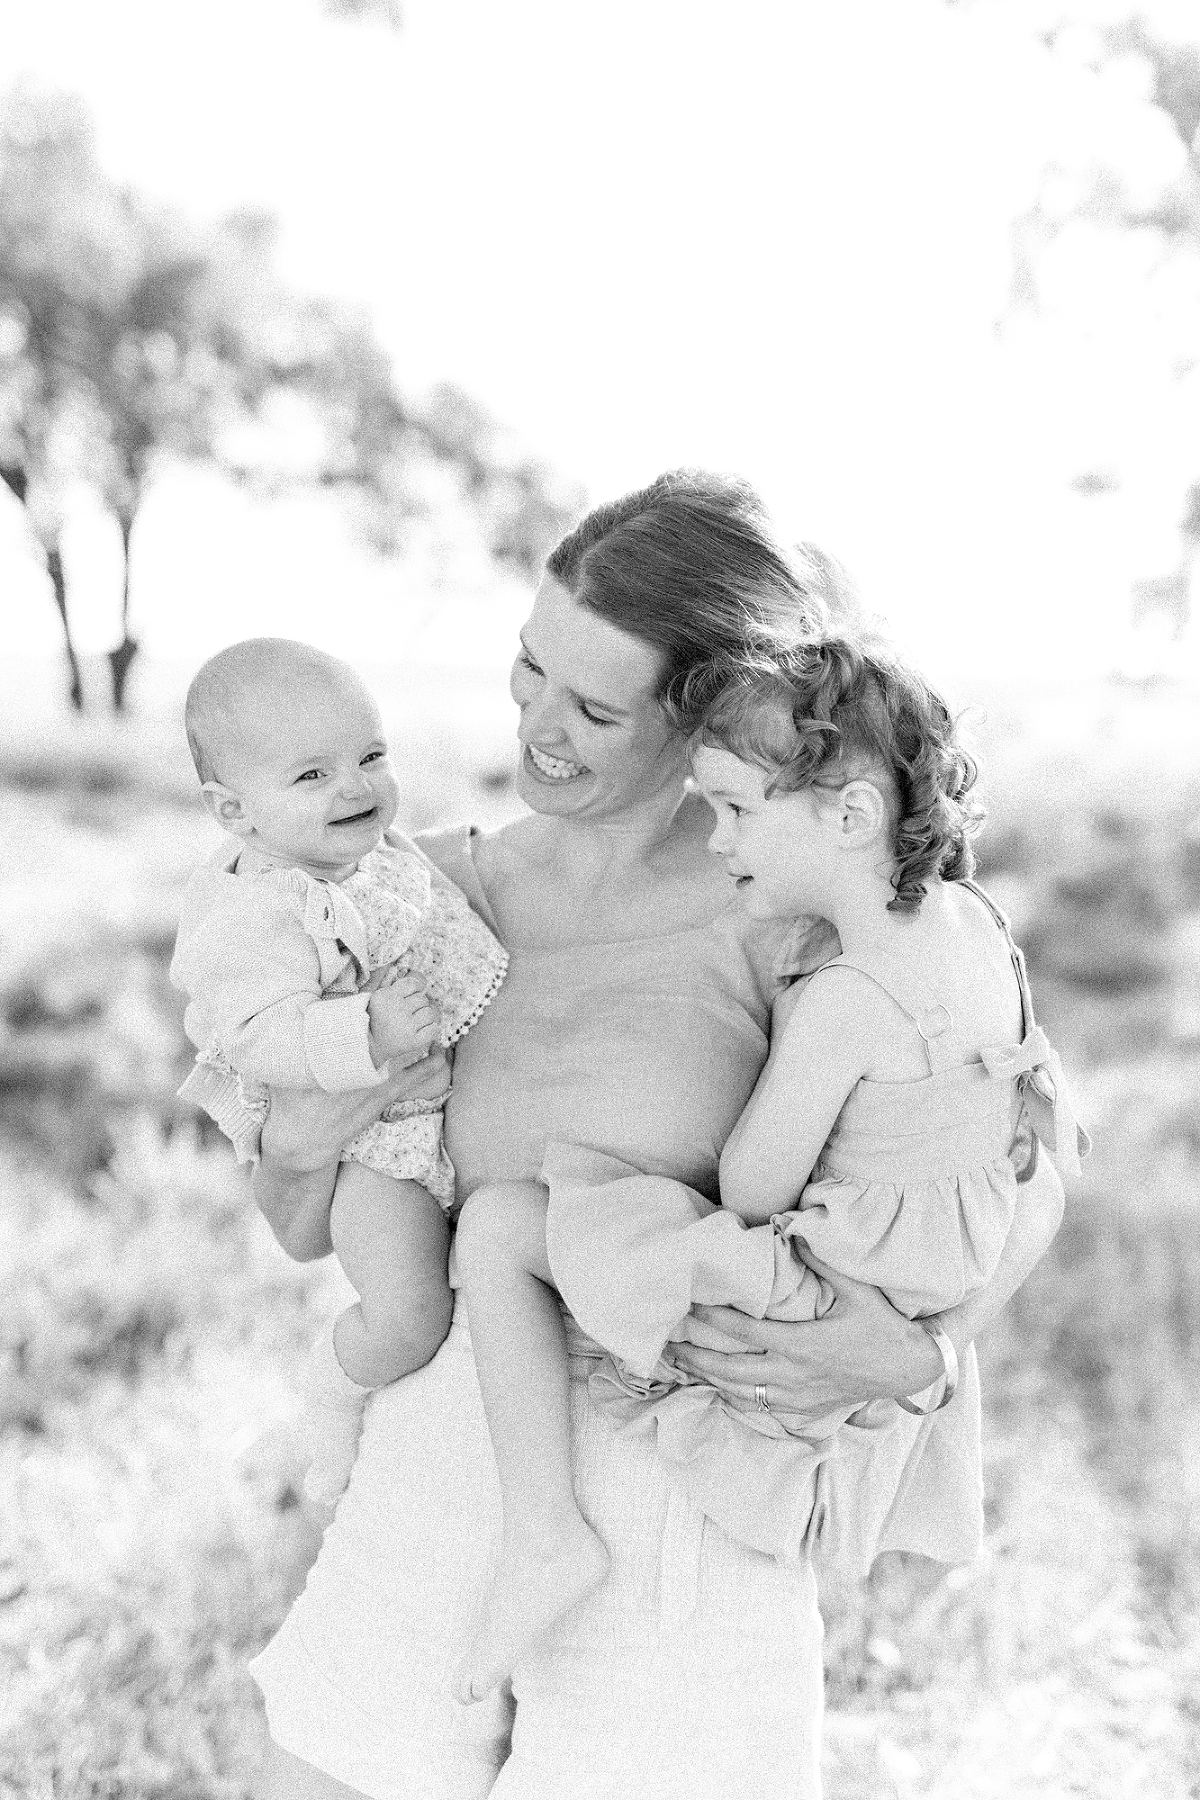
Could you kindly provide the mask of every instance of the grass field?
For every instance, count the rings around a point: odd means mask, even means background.
[[[47,1800],[236,1800],[245,1793],[263,1731],[244,1661],[275,1627],[315,1553],[319,1529],[300,1502],[292,1384],[301,1355],[341,1290],[335,1269],[289,1264],[257,1216],[225,1146],[184,1115],[172,1095],[187,1059],[166,968],[180,883],[207,836],[175,741],[151,724],[125,733],[52,727],[0,745],[0,898],[7,927],[0,964],[0,1794]],[[1200,751],[1163,721],[1195,715],[1170,692],[1089,701],[1087,735],[1037,728],[1018,709],[993,715],[986,878],[1020,922],[1044,1019],[1069,1063],[1097,1146],[1055,1247],[982,1348],[987,1409],[988,1538],[977,1566],[949,1573],[917,1559],[885,1558],[863,1590],[826,1595],[830,1714],[826,1757],[829,1800],[1182,1799],[1200,1794],[1200,1233]],[[503,814],[512,801],[477,741],[467,759],[406,744],[409,820]]]

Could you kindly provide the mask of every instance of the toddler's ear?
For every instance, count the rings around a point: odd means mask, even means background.
[[[252,828],[241,798],[230,789],[215,780],[203,783],[201,791],[205,802],[217,823],[224,829],[236,835],[247,835]]]
[[[869,846],[887,833],[889,822],[889,809],[885,798],[878,786],[866,779],[856,779],[846,784],[839,794],[840,807],[837,818],[838,834],[845,847],[857,849]]]

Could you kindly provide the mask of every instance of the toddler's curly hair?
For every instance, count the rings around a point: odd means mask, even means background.
[[[789,792],[815,785],[840,786],[855,778],[880,781],[892,815],[893,890],[888,910],[911,913],[919,907],[931,877],[960,880],[974,872],[972,841],[983,821],[983,807],[969,794],[978,776],[975,761],[957,740],[955,722],[939,692],[884,646],[844,634],[828,634],[771,658],[750,658],[706,671],[707,706],[695,738],[762,767],[768,774],[767,792]]]

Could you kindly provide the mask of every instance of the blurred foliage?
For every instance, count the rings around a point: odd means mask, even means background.
[[[454,513],[456,531],[476,534],[493,559],[532,573],[578,508],[579,494],[526,452],[468,395],[445,385],[416,401],[401,393],[387,352],[362,309],[289,291],[274,272],[275,226],[270,217],[242,211],[206,228],[110,179],[97,161],[91,122],[78,100],[24,86],[11,91],[0,117],[0,478],[19,504],[42,551],[65,635],[71,704],[84,707],[61,544],[73,490],[81,482],[99,494],[118,525],[125,554],[120,639],[110,653],[114,710],[124,708],[128,672],[137,650],[130,613],[130,549],[140,512],[165,465],[202,461],[267,495],[302,484],[345,494],[364,537],[384,555],[403,550],[416,521],[438,511]]]
[[[1091,83],[1090,107],[1107,122],[1058,135],[1058,146],[1042,170],[1034,200],[1012,223],[1013,267],[1008,325],[1023,320],[1068,320],[1074,342],[1091,347],[1098,392],[1104,389],[1109,364],[1119,368],[1133,339],[1152,344],[1176,380],[1185,380],[1200,364],[1200,24],[1193,10],[1169,4],[1084,0],[950,0],[960,9],[1029,31],[1041,40],[1061,69]],[[1190,616],[1194,570],[1200,550],[1200,466],[1195,466],[1180,502],[1177,559],[1174,568],[1150,569],[1132,585],[1132,614],[1135,625],[1158,620],[1171,640],[1180,637]],[[1073,484],[1081,494],[1107,494],[1121,488],[1126,470],[1105,464],[1080,468]],[[1129,456],[1145,454],[1130,432]]]
[[[188,1056],[165,972],[177,892],[197,847],[191,783],[142,731],[120,748],[77,739],[2,753],[0,829],[23,848],[23,884],[33,897],[0,952],[0,1654],[7,1703],[0,1727],[0,1794],[242,1800],[261,1745],[262,1724],[244,1661],[274,1628],[315,1553],[319,1529],[300,1502],[291,1387],[305,1348],[341,1292],[332,1265],[293,1266],[269,1239],[225,1143],[180,1109],[172,1091]],[[890,1556],[862,1589],[824,1592],[829,1699],[826,1759],[828,1800],[1030,1800],[1084,1793],[1092,1800],[1188,1800],[1200,1787],[1195,1698],[1200,1671],[1200,1125],[1200,760],[1148,756],[1140,739],[1163,700],[1125,691],[1130,727],[1091,751],[1048,751],[997,709],[983,877],[1013,913],[1028,949],[1040,1012],[1062,1049],[1097,1144],[1055,1247],[985,1342],[987,1541],[983,1558],[964,1571]],[[401,759],[412,782],[408,824],[475,808],[467,790],[448,795],[442,758],[413,742]]]
[[[400,29],[403,24],[403,8],[399,0],[324,0],[326,10],[336,17],[354,21],[377,20],[394,29]]]

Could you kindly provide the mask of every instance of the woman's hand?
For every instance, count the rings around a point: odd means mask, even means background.
[[[282,1173],[307,1174],[338,1158],[342,1148],[352,1137],[375,1121],[389,1105],[399,1100],[436,1099],[450,1087],[450,1063],[444,1052],[439,1050],[401,1069],[389,1064],[386,1080],[371,1088],[335,1093],[293,1089],[272,1089],[269,1113],[262,1132],[262,1157]]]
[[[897,1312],[879,1290],[838,1274],[811,1255],[805,1258],[834,1291],[835,1303],[821,1319],[796,1323],[756,1320],[731,1308],[695,1308],[682,1330],[686,1341],[672,1345],[673,1361],[719,1390],[735,1407],[751,1410],[757,1405],[755,1386],[764,1386],[769,1405],[782,1411],[817,1414],[854,1407],[873,1399],[919,1394],[944,1374],[940,1355],[924,1328]],[[979,1332],[994,1320],[1052,1243],[1063,1215],[1063,1186],[1047,1157],[1036,1162],[1031,1178],[1022,1184],[1012,1226],[991,1281],[961,1304],[935,1317],[961,1357]]]
[[[834,1304],[822,1318],[809,1322],[761,1321],[730,1308],[697,1307],[683,1327],[686,1341],[672,1344],[672,1360],[689,1373],[711,1384],[739,1409],[755,1410],[755,1386],[764,1386],[770,1407],[790,1413],[821,1415],[837,1409],[852,1409],[871,1399],[913,1394],[929,1386],[942,1374],[941,1356],[922,1328],[899,1313],[877,1288],[852,1280],[810,1257],[806,1259],[835,1292]]]
[[[289,1089],[272,1091],[270,1109],[262,1133],[261,1157],[252,1177],[254,1197],[281,1246],[296,1260],[312,1260],[331,1252],[329,1216],[341,1149],[350,1139],[377,1119],[386,1107],[398,1100],[439,1099],[450,1085],[450,1061],[441,1049],[405,1069],[390,1070],[385,1082],[365,1090],[334,1094]]]

